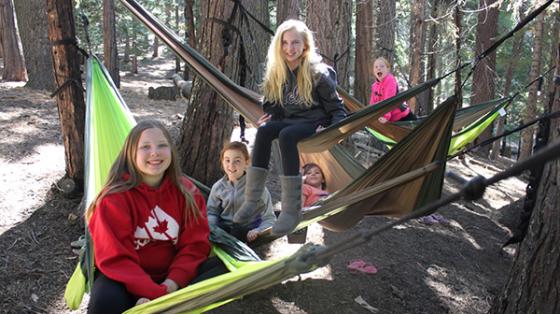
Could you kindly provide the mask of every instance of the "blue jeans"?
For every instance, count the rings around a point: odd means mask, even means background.
[[[268,169],[270,159],[272,142],[278,137],[284,175],[290,176],[294,176],[300,173],[299,155],[297,147],[298,142],[309,137],[315,133],[319,123],[309,122],[296,122],[268,121],[267,123],[259,127],[256,135],[252,157],[252,166],[262,168]]]

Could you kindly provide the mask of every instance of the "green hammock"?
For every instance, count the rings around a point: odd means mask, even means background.
[[[462,150],[464,147],[476,139],[503,111],[513,99],[510,97],[493,100],[457,110],[455,114],[453,129],[456,133],[452,137],[448,155],[451,156]],[[410,131],[420,124],[427,117],[421,117],[417,120],[411,121],[400,121],[382,124],[376,120],[370,122],[366,128],[368,132],[380,141],[390,147],[410,133]],[[366,106],[361,103],[343,90],[339,89],[337,90],[344,100],[346,106],[352,111],[361,112],[368,107],[376,107],[384,104],[385,101],[397,101],[401,104],[403,99],[410,99],[408,94],[405,98],[401,96],[404,92],[377,104],[374,106]],[[422,84],[417,86],[424,86]]]
[[[180,312],[186,311],[201,312],[214,308],[249,293],[271,286],[302,272],[311,271],[321,265],[315,262],[310,262],[309,257],[318,247],[311,245],[304,246],[294,255],[275,261],[259,261],[256,255],[242,243],[212,230],[212,252],[222,260],[230,271],[229,273],[191,285],[174,293],[130,309],[127,313],[148,313],[173,309]],[[359,210],[358,202],[370,202],[372,197],[387,196],[380,199],[386,201],[391,191],[397,194],[403,193],[399,188],[403,186],[422,190],[431,186],[437,188],[441,183],[442,164],[433,163],[434,159],[442,162],[437,153],[448,146],[448,140],[442,131],[441,123],[450,125],[454,104],[450,103],[439,108],[440,114],[428,119],[425,125],[432,124],[428,127],[419,127],[416,136],[423,138],[434,137],[423,132],[427,130],[440,130],[439,140],[431,140],[432,154],[428,161],[394,160],[392,156],[401,156],[406,155],[402,148],[407,140],[400,144],[385,158],[386,162],[400,165],[401,173],[387,170],[387,165],[369,169],[377,177],[372,181],[371,174],[363,172],[360,179],[345,191],[341,191],[334,197],[325,202],[324,207],[319,206],[306,213],[301,225],[324,219],[339,219],[341,214],[347,211],[352,213],[353,220],[368,213]],[[110,167],[134,122],[131,115],[107,73],[97,59],[93,57],[88,60],[87,83],[86,147],[86,199],[89,205],[103,184]],[[80,305],[84,293],[90,291],[92,282],[86,279],[93,278],[94,267],[91,243],[88,243],[86,251],[70,279],[65,292],[65,299],[70,308],[75,309]],[[408,171],[419,163],[429,165],[414,171]],[[420,204],[417,197],[413,197],[412,207]],[[330,224],[342,230],[338,223],[331,220]],[[412,209],[409,205],[403,210],[408,211]],[[332,149],[337,154],[342,153],[336,149]],[[386,180],[394,176],[394,180]],[[410,193],[411,196],[419,193]]]
[[[478,119],[472,122],[466,124],[457,132],[452,136],[450,145],[448,155],[452,156],[463,150],[465,146],[474,141],[490,125],[501,115],[503,115],[503,111],[511,102],[512,98],[502,98],[496,100],[458,110],[456,114],[455,118],[461,118],[463,122],[465,122],[478,116]],[[368,132],[390,148],[397,142],[396,141],[371,128],[366,128]],[[410,121],[409,126],[414,126],[422,120],[418,121]],[[455,122],[454,128],[457,127]],[[466,112],[469,114],[462,114]]]

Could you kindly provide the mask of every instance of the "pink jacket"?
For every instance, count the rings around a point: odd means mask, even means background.
[[[394,76],[390,73],[381,81],[375,81],[371,87],[372,91],[370,99],[370,105],[373,105],[377,103],[392,97],[396,95],[398,90],[398,85],[396,80]],[[410,112],[410,108],[407,107],[404,111],[400,109],[402,108],[398,107],[389,112],[385,113],[383,117],[387,120],[391,122],[398,121],[407,116]]]

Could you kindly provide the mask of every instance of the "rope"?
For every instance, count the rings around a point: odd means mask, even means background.
[[[63,88],[67,87],[70,83],[73,83],[77,85],[82,91],[86,91],[85,90],[82,85],[81,81],[79,81],[73,78],[67,80],[52,93],[50,95],[51,98],[55,96],[59,93],[60,93]]]
[[[316,261],[321,262],[337,254],[363,244],[367,242],[376,235],[408,221],[434,212],[440,207],[461,199],[462,198],[469,201],[475,200],[482,197],[487,186],[494,184],[500,181],[520,174],[524,171],[538,166],[555,159],[560,158],[560,141],[546,147],[525,160],[518,162],[511,167],[487,179],[482,176],[477,176],[466,183],[458,192],[442,198],[424,206],[396,220],[368,232],[360,232],[349,238],[334,244],[325,248],[316,254],[309,257],[310,262]]]

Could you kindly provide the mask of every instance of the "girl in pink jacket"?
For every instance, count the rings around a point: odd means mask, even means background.
[[[370,106],[394,96],[398,93],[398,85],[396,79],[390,72],[390,64],[385,58],[379,57],[374,61],[373,69],[376,80],[372,85],[372,92],[370,98]],[[377,120],[381,123],[393,122],[403,120],[414,120],[415,116],[407,105],[404,103],[398,107],[386,113]]]

